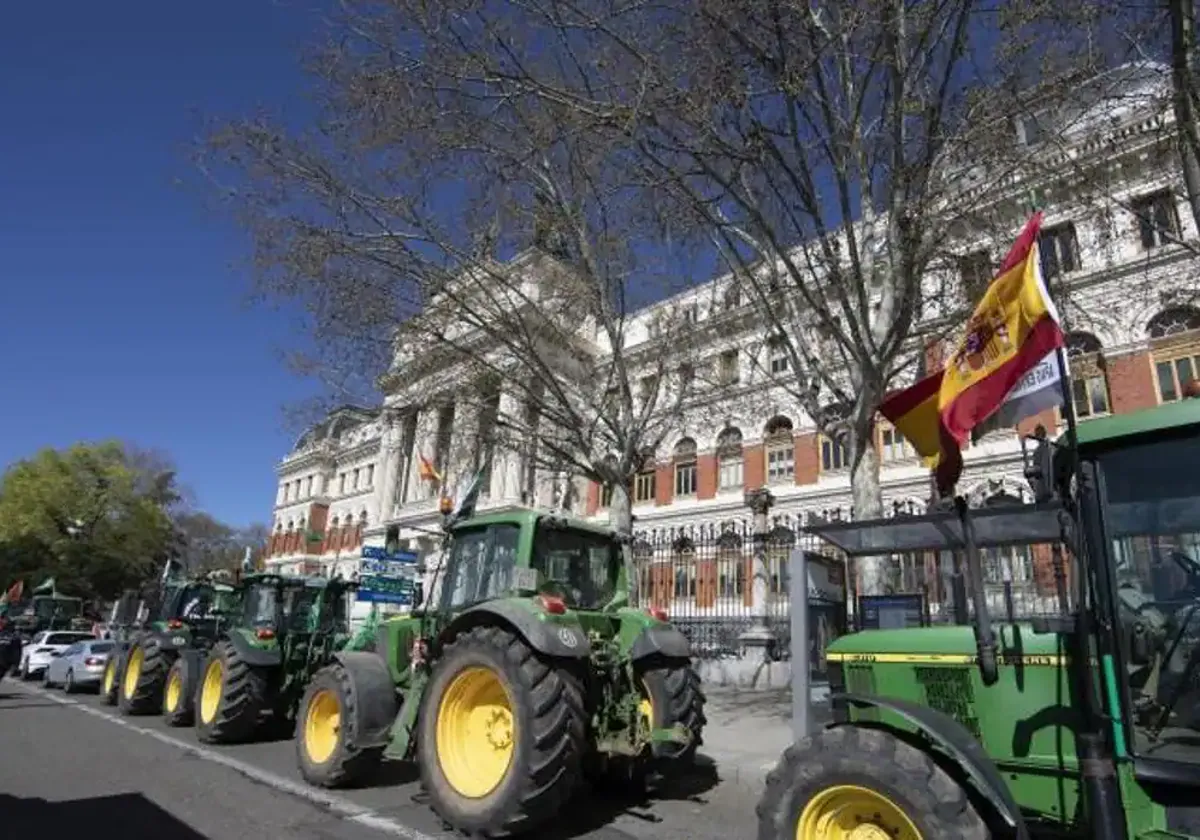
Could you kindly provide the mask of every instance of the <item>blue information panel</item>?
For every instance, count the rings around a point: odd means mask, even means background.
[[[412,605],[416,578],[417,554],[405,551],[389,553],[382,547],[366,546],[362,549],[357,595],[358,601],[404,605]]]

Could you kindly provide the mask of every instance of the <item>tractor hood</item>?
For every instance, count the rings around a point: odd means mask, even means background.
[[[938,627],[918,627],[882,630],[867,630],[841,637],[828,646],[826,654],[829,661],[928,664],[957,664],[976,661],[976,644],[971,626],[942,626]],[[1027,657],[1057,657],[1061,655],[1058,637],[1053,634],[1036,635],[1028,624],[998,626],[1000,663],[1023,660]]]

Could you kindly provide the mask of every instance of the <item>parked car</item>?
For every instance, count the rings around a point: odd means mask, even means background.
[[[23,680],[31,680],[43,673],[53,659],[52,654],[56,652],[61,653],[77,642],[95,639],[91,633],[74,631],[42,631],[35,634],[22,650],[19,672]]]
[[[58,654],[51,654],[51,660],[43,675],[43,685],[48,688],[62,686],[68,694],[84,688],[93,689],[98,688],[108,657],[115,650],[116,642],[92,639],[76,642]]]

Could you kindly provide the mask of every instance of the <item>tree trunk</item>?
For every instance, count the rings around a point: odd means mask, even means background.
[[[873,424],[867,433],[855,432],[853,443],[852,461],[851,488],[853,504],[853,514],[856,521],[883,518],[882,492],[880,482],[880,464],[877,449],[871,444],[873,433]],[[856,562],[859,581],[858,595],[875,595],[886,594],[890,587],[892,577],[891,558],[884,556],[858,558]]]
[[[624,565],[629,592],[629,604],[638,604],[638,577],[632,542],[632,504],[627,483],[618,481],[612,485],[612,495],[609,506],[609,521],[612,528],[623,540]]]
[[[1173,105],[1176,124],[1176,136],[1181,155],[1181,161],[1188,201],[1196,228],[1200,231],[1200,125],[1196,105],[1197,97],[1195,69],[1196,57],[1195,12],[1193,0],[1168,0],[1171,28]]]

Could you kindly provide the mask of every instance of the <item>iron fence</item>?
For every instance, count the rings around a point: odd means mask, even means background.
[[[789,561],[795,547],[807,551],[810,565],[820,566],[841,595],[810,591],[810,643],[814,672],[823,670],[823,649],[842,633],[867,626],[859,595],[857,562],[803,529],[820,515],[774,517],[763,536],[763,575],[755,588],[755,534],[748,518],[636,532],[633,547],[638,572],[637,597],[641,606],[664,609],[689,640],[698,659],[734,658],[744,654],[742,634],[759,624],[771,629],[774,642],[767,652],[774,660],[790,658]],[[1074,567],[1069,554],[1056,544],[1030,544],[980,551],[988,610],[998,619],[1023,620],[1038,616],[1062,614],[1074,588]],[[970,620],[975,610],[967,594],[964,558],[952,552],[920,552],[890,555],[888,593],[920,597],[919,620],[921,624],[944,624]],[[872,623],[879,620],[878,609],[871,614]]]

